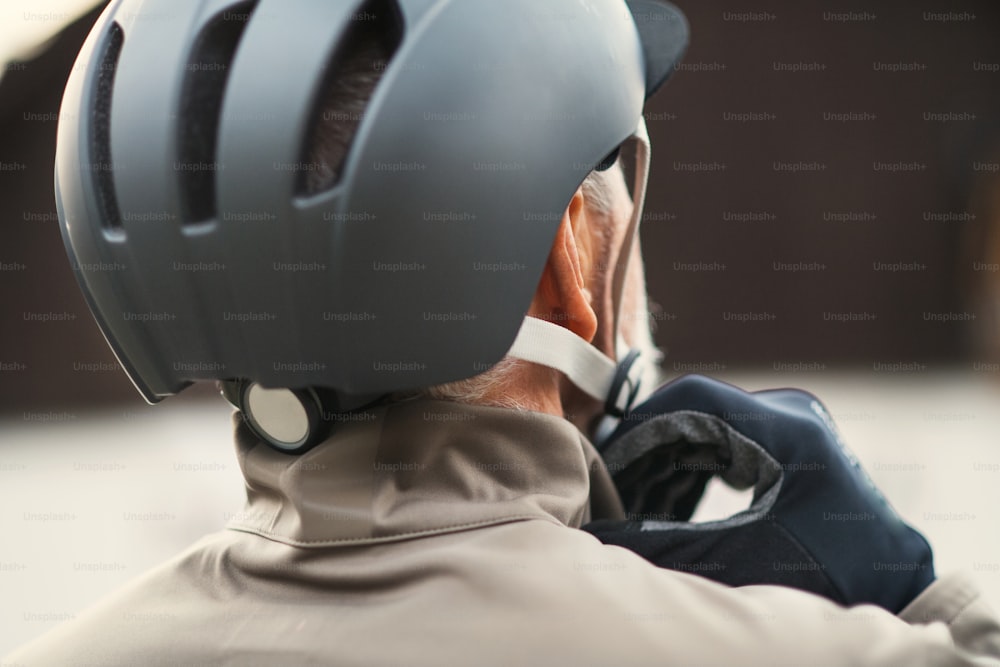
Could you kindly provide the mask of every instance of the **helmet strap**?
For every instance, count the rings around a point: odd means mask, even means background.
[[[527,316],[515,341],[508,354],[513,357],[552,368],[561,372],[583,392],[604,403],[606,414],[615,422],[625,416],[640,395],[641,378],[646,372],[646,366],[655,361],[642,358],[638,350],[630,349],[621,336],[620,327],[625,287],[632,250],[635,245],[644,206],[650,161],[650,144],[644,119],[640,119],[638,126],[631,138],[637,143],[632,215],[620,249],[612,278],[613,320],[616,337],[616,347],[614,359],[568,329],[554,323]]]

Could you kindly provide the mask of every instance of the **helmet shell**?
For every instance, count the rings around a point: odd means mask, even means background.
[[[511,346],[534,294],[566,205],[589,171],[636,129],[648,83],[639,33],[624,0],[396,0],[403,36],[367,108],[336,187],[308,198],[297,191],[306,140],[323,88],[325,72],[366,3],[357,1],[282,0],[234,1],[119,0],[108,7],[87,39],[65,90],[58,133],[56,191],[61,230],[79,282],[111,347],[144,397],[154,403],[195,381],[247,377],[269,387],[328,387],[346,400],[472,377],[502,358]],[[225,75],[217,117],[207,117],[186,98],[193,52],[239,11],[246,20]],[[214,179],[213,217],[192,220],[183,203],[191,169],[206,169]],[[192,123],[218,124],[211,163],[185,164],[182,139]]]

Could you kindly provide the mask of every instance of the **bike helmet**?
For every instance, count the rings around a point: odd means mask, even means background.
[[[115,0],[104,11],[84,45],[67,85],[60,114],[55,175],[57,207],[65,245],[85,297],[110,346],[144,399],[153,404],[199,380],[225,381],[227,396],[246,413],[251,426],[274,447],[293,453],[316,443],[322,422],[388,394],[473,377],[509,353],[560,369],[587,392],[608,400],[609,412],[621,412],[636,388],[632,362],[618,363],[557,325],[525,317],[567,204],[584,178],[641,127],[643,102],[670,76],[687,43],[687,25],[677,8],[659,0],[199,0]],[[360,113],[329,114],[341,73],[359,47],[381,54]],[[327,165],[309,157],[325,125],[343,120],[352,133],[343,160]]]

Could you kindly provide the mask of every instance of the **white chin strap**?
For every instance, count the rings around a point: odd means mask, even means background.
[[[531,317],[526,317],[513,346],[508,354],[513,357],[538,364],[561,371],[580,389],[595,399],[605,402],[605,411],[614,416],[620,417],[626,414],[637,396],[642,371],[637,352],[627,354],[620,365],[570,330],[554,323]]]
[[[526,317],[508,356],[535,363],[560,371],[577,387],[592,397],[605,403],[605,412],[610,416],[619,418],[626,415],[640,395],[640,380],[645,373],[647,366],[656,360],[640,358],[638,351],[629,349],[622,338],[619,330],[624,290],[629,263],[642,215],[647,185],[650,159],[650,148],[647,130],[644,120],[640,119],[639,125],[632,137],[637,142],[635,178],[632,216],[618,256],[612,280],[614,330],[617,334],[616,349],[617,360],[610,358],[601,351],[565,327],[538,318]],[[642,387],[648,393],[654,387]]]

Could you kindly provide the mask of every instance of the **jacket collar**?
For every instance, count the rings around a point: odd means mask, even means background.
[[[297,458],[274,451],[255,438],[235,415],[239,462],[247,482],[248,508],[227,526],[300,547],[383,542],[526,519],[542,519],[577,528],[587,518],[593,448],[572,424],[561,418],[543,414],[435,401],[409,401],[358,413],[338,424],[329,440]]]

